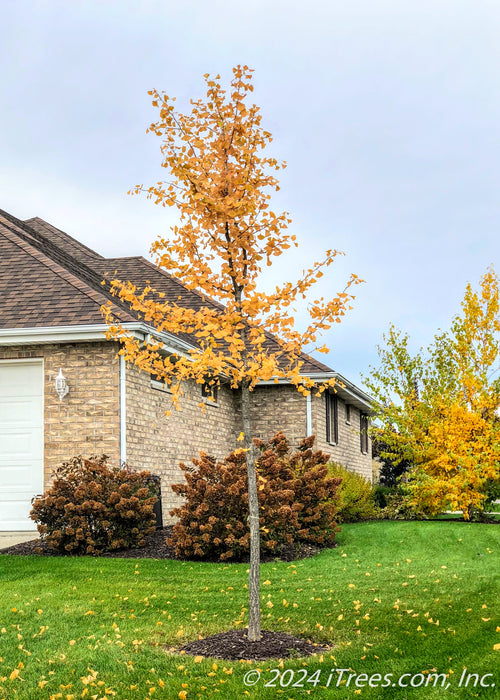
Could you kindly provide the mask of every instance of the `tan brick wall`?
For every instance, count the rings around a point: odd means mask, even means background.
[[[292,385],[278,385],[257,386],[251,394],[251,417],[255,436],[267,441],[279,431],[283,431],[288,439],[292,447],[297,447],[307,433],[306,414],[306,398],[299,393]]]
[[[332,460],[341,464],[347,468],[363,475],[367,480],[372,481],[372,465],[371,444],[369,439],[369,447],[367,455],[362,453],[360,447],[360,410],[351,405],[350,412],[350,424],[346,424],[346,404],[339,396],[338,401],[338,444],[334,445],[326,441],[326,402],[324,394],[319,397],[312,396],[312,426],[313,432],[316,436],[316,447],[330,454]]]
[[[255,434],[265,441],[281,429],[289,440],[292,447],[296,447],[307,434],[306,413],[306,399],[292,386],[275,385],[271,386],[256,387],[252,395],[252,418]],[[346,406],[344,401],[338,397],[339,442],[336,446],[326,441],[326,405],[324,395],[317,397],[311,395],[312,431],[316,438],[315,447],[329,454],[333,460],[362,475],[372,482],[372,470],[371,445],[367,455],[362,454],[360,448],[360,411],[351,405],[350,425],[346,424]]]
[[[44,358],[44,451],[45,485],[49,482],[51,469],[75,455],[108,454],[115,464],[119,464],[120,425],[119,420],[119,365],[114,344],[103,342],[99,343],[81,343],[54,345],[13,346],[0,348],[0,359]],[[54,388],[54,381],[61,367],[70,391],[61,402]]]
[[[74,455],[109,454],[113,464],[120,464],[120,372],[116,344],[107,342],[0,347],[0,359],[44,358],[44,410],[45,438],[44,457],[46,485],[52,468]],[[207,404],[204,414],[198,405],[202,401],[201,386],[191,382],[185,384],[181,411],[172,410],[172,415],[167,417],[164,412],[172,408],[170,394],[151,387],[150,376],[130,366],[126,372],[127,416],[127,462],[135,469],[148,469],[162,477],[163,512],[165,523],[169,518],[169,510],[180,502],[168,485],[183,481],[183,475],[178,466],[179,462],[189,463],[202,449],[221,459],[237,446],[236,438],[242,428],[236,393],[224,384],[219,390],[217,406]],[[285,432],[293,448],[306,436],[306,399],[290,385],[258,386],[251,394],[251,406],[254,434],[266,440],[280,430]],[[371,479],[371,454],[361,455],[359,435],[359,410],[351,406],[351,426],[345,424],[345,403],[339,399],[339,445],[331,445],[326,442],[325,398],[312,396],[312,426],[317,448],[329,453],[333,459]],[[60,367],[69,385],[69,394],[60,402],[53,386]]]
[[[127,370],[127,463],[135,469],[148,469],[162,477],[162,502],[164,522],[170,520],[169,511],[181,501],[168,486],[172,483],[184,482],[183,474],[178,466],[179,462],[189,463],[202,449],[219,458],[223,458],[238,445],[236,438],[241,429],[240,416],[236,393],[224,385],[219,390],[217,406],[207,405],[204,414],[198,406],[201,400],[201,387],[193,382],[185,384],[180,412],[171,406],[171,394],[152,387],[150,377],[130,365]],[[286,434],[292,447],[296,447],[306,435],[306,399],[291,385],[257,386],[251,395],[251,413],[254,435],[266,440],[280,430]],[[362,455],[360,450],[359,427],[359,411],[351,406],[351,426],[345,425],[345,404],[339,399],[339,444],[334,446],[326,442],[326,418],[323,398],[312,397],[312,416],[317,448],[325,451],[335,460],[371,479],[371,455]],[[164,414],[167,410],[173,411],[169,417]]]
[[[218,458],[223,458],[240,444],[235,441],[241,430],[241,424],[234,392],[227,385],[222,385],[218,392],[217,405],[207,404],[203,413],[198,404],[202,401],[201,385],[191,382],[186,382],[179,412],[171,406],[171,394],[151,387],[150,376],[129,365],[126,372],[127,416],[127,464],[136,469],[147,469],[162,477],[162,502],[164,522],[168,522],[170,509],[179,504],[179,497],[168,487],[172,483],[183,483],[184,477],[178,466],[179,462],[189,463],[192,458],[198,456],[201,449]],[[164,414],[167,410],[173,411],[169,417]]]

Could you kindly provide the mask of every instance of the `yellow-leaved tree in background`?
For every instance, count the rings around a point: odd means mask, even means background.
[[[468,284],[462,304],[462,312],[454,318],[450,330],[437,335],[426,351],[412,355],[408,349],[409,337],[392,327],[384,338],[387,346],[379,349],[381,364],[365,382],[378,403],[377,411],[378,425],[373,432],[384,445],[385,455],[394,460],[407,460],[412,466],[404,476],[411,503],[432,516],[448,509],[462,511],[465,519],[479,516],[494,495],[500,492],[500,346],[499,279],[491,267],[480,280],[479,290],[475,291]]]

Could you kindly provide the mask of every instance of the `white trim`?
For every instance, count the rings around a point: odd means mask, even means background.
[[[277,379],[264,380],[260,380],[257,385],[259,386],[282,385],[287,385],[291,383],[289,379],[279,378],[275,378]],[[304,375],[302,376],[306,376],[308,375]]]
[[[337,390],[341,392],[347,393],[351,395],[368,406],[372,405],[373,401],[370,396],[354,384],[341,375],[340,373],[333,371],[332,372],[314,373],[304,373],[304,376],[307,376],[314,380],[321,381],[325,381],[332,378],[336,379],[339,383],[345,385]]]
[[[311,395],[310,393],[306,395],[306,436],[308,437],[313,434],[312,427],[312,404]]]
[[[16,328],[0,329],[0,346],[23,345],[29,344],[34,345],[54,343],[99,341],[106,340],[107,324],[92,324],[90,325],[50,327],[34,328]],[[121,327],[133,336],[145,342],[153,342],[156,337],[162,344],[166,352],[179,354],[189,357],[189,351],[197,348],[188,343],[168,333],[158,332],[153,328],[144,323],[138,322],[123,323]],[[304,373],[305,376],[319,382],[334,378],[344,385],[338,388],[339,395],[347,394],[351,399],[351,403],[361,410],[372,410],[373,400],[368,395],[337,372]],[[278,378],[257,382],[262,386],[277,384],[291,384],[287,379]]]
[[[333,371],[329,373],[324,372],[320,373],[303,373],[303,376],[310,378],[314,381],[321,383],[331,379],[335,379],[339,382],[335,391],[342,398],[348,396],[351,404],[360,410],[369,413],[372,411],[373,400],[364,392],[346,379],[338,373]],[[257,386],[270,386],[276,384],[284,385],[291,384],[290,380],[282,378],[276,378],[276,380],[272,379],[258,382]]]
[[[338,395],[342,398],[349,397],[351,402],[351,406],[355,406],[359,411],[370,413],[372,409],[372,404],[354,391],[349,389],[344,386],[344,387],[337,389]]]
[[[120,381],[120,462],[122,463],[126,462],[127,457],[126,412],[127,408],[126,403],[126,365],[124,357],[120,354],[119,359]]]
[[[146,333],[144,339],[145,343],[156,343],[155,337],[159,339],[162,344],[162,349],[166,350],[167,352],[180,354],[188,358],[188,350],[196,350],[195,346],[193,346],[167,333],[162,332],[158,333],[146,325]]]
[[[8,328],[0,329],[0,345],[43,344],[69,342],[85,342],[103,340],[107,340],[106,333],[109,327],[107,324],[93,324],[89,325],[61,326],[33,328]],[[167,333],[158,333],[145,323],[132,322],[122,324],[122,328],[127,331],[133,336],[146,341],[152,337],[157,337],[163,344],[165,351],[187,354],[194,346]]]
[[[168,394],[172,394],[172,391],[164,381],[157,381],[159,380],[150,379],[150,384],[152,389],[163,392]]]
[[[29,328],[16,328],[0,329],[0,345],[33,344],[59,343],[62,342],[79,342],[91,340],[100,340],[105,339],[105,334],[107,326],[103,324],[98,325],[72,326]]]
[[[4,364],[23,363],[28,363],[41,362],[43,363],[44,358],[42,357],[39,357],[35,358],[20,358],[4,359],[0,359],[0,363]]]
[[[219,408],[219,403],[210,399],[206,397],[202,397],[202,403],[205,405],[210,406],[215,408]]]

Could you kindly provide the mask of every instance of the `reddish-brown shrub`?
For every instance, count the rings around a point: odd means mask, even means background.
[[[284,434],[280,432],[267,443],[254,440],[261,452],[257,465],[260,510],[261,544],[264,553],[277,553],[285,545],[295,545],[302,541],[324,545],[332,545],[338,529],[334,519],[336,512],[336,494],[340,479],[328,477],[328,455],[312,449],[314,436],[304,440],[297,451],[291,452]],[[186,502],[169,513],[179,519],[173,529],[173,537],[166,541],[175,547],[177,556],[224,559],[241,559],[249,552],[248,505],[246,466],[244,452],[233,452],[221,462],[202,452],[199,459],[192,460],[194,466],[180,465],[186,479],[186,483],[171,485],[174,492],[184,497]]]
[[[157,499],[155,486],[147,478],[151,475],[146,471],[136,472],[126,467],[120,468],[107,466],[107,455],[85,458],[81,456],[73,458],[56,469],[54,479],[48,490],[34,501],[30,517],[35,521],[42,540],[46,542],[52,550],[65,554],[97,554],[104,551],[144,546],[146,535],[154,531],[155,519],[153,509]]]

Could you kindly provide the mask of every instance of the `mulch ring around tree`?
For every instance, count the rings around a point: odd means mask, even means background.
[[[328,651],[328,647],[316,645],[306,640],[281,632],[262,630],[260,641],[250,642],[247,637],[248,629],[234,630],[216,634],[202,639],[193,641],[178,649],[169,648],[170,652],[182,653],[195,656],[212,657],[229,660],[249,660],[262,661],[273,658],[283,659],[308,656]]]
[[[157,530],[146,538],[146,545],[140,548],[124,549],[102,553],[96,556],[110,558],[127,558],[180,559],[175,553],[174,547],[167,545],[165,540],[172,535],[172,525]],[[294,546],[283,547],[279,552],[271,554],[262,553],[261,562],[280,560],[285,561],[292,561],[316,555],[322,550],[319,546],[302,543],[298,547]],[[61,554],[54,552],[44,543],[37,539],[28,541],[0,550],[0,554],[21,555],[61,556]],[[248,557],[242,560],[248,562]]]

